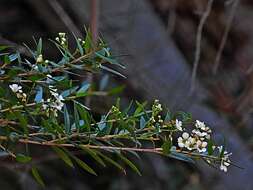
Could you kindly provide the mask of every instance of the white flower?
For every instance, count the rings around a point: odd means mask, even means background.
[[[196,148],[196,139],[192,137],[189,137],[185,144],[185,147],[189,150],[197,149]]]
[[[198,128],[202,129],[203,131],[205,128],[205,123],[198,120],[196,120],[195,127]]]
[[[187,147],[186,146],[188,142],[187,141],[189,137],[189,134],[185,132],[182,134],[182,137],[179,137],[178,140],[178,146],[181,148]]]
[[[15,93],[22,91],[21,88],[22,90],[22,86],[20,86],[17,84],[11,84],[13,85],[9,85],[10,89]]]
[[[228,165],[229,167],[230,165],[230,161],[228,157],[229,156],[224,155],[224,159],[223,157],[221,161],[220,170],[221,170],[225,172],[227,172]]]
[[[41,53],[37,58],[36,61],[36,63],[42,63],[43,61],[43,57]]]
[[[220,170],[225,171],[223,172],[227,172],[227,169],[229,165],[230,167],[230,162],[231,162],[229,158],[230,155],[232,155],[232,153],[228,153],[227,151],[224,151],[224,154],[221,160],[220,166]],[[223,151],[223,146],[219,146],[217,147],[220,153]]]
[[[188,139],[189,138],[189,134],[186,132],[185,131],[182,135],[182,136],[184,139]]]
[[[182,121],[180,121],[176,119],[176,124],[175,125],[176,127],[179,131],[183,131],[182,126]]]
[[[207,142],[203,141],[205,142],[203,142],[199,140],[198,140],[196,144],[197,148],[197,150],[201,153],[202,152],[206,152],[207,151],[207,147],[206,149],[207,145]]]
[[[66,33],[59,32],[58,34],[61,38],[65,38],[66,34]]]

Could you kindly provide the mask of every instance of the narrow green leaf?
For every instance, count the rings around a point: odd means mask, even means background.
[[[82,120],[84,120],[85,127],[87,127],[87,130],[90,131],[91,127],[91,117],[88,111],[85,111],[87,110],[83,107],[79,105],[77,105],[77,109],[79,113]]]
[[[139,170],[133,163],[134,162],[132,162],[121,154],[122,153],[117,153],[117,154],[128,166],[140,176],[141,176],[141,172]]]
[[[109,74],[108,76],[107,74],[103,76],[99,83],[99,90],[101,91],[105,90],[106,86],[108,85],[109,79]]]
[[[172,146],[172,142],[169,140],[168,140],[164,142],[162,146],[163,154],[167,155],[171,153],[170,152]]]
[[[16,161],[20,163],[27,163],[31,161],[33,159],[31,157],[21,154],[17,154],[16,157]]]
[[[77,97],[78,95],[79,94],[84,93],[89,89],[90,85],[89,83],[84,83],[81,87],[77,92]]]
[[[192,159],[186,155],[179,153],[175,152],[171,152],[168,156],[175,159],[191,163],[195,164],[193,163],[195,163],[193,159]]]
[[[42,186],[43,187],[45,187],[45,184],[40,175],[37,169],[38,168],[32,167],[32,171],[31,169],[32,173],[33,177],[34,177],[38,184]]]
[[[73,87],[62,92],[61,94],[63,98],[64,98],[76,92],[76,90],[80,87],[76,86],[74,87]]]
[[[68,153],[63,152],[65,151],[60,148],[56,147],[52,147],[55,152],[56,152],[59,157],[60,158],[69,166],[72,168],[74,168],[73,162],[71,160],[67,154]]]
[[[10,62],[16,61],[15,60],[20,58],[20,54],[19,53],[16,53],[9,55],[9,58]]]
[[[145,128],[146,122],[144,117],[142,116],[141,115],[140,122],[140,129],[141,129]]]
[[[207,149],[208,155],[212,155],[214,150],[213,149],[213,145],[214,145],[211,139],[210,141],[209,139]]]
[[[79,113],[78,112],[76,103],[74,101],[74,114],[75,126],[78,131],[79,131],[80,126],[80,122]]]
[[[89,172],[89,173],[97,176],[96,172],[89,166],[84,162],[78,158],[76,156],[72,155],[73,159],[75,160],[78,165],[86,171]]]
[[[119,86],[118,86],[109,90],[108,93],[109,97],[110,96],[121,93],[125,88],[125,85],[121,85]]]
[[[43,89],[40,85],[37,89],[37,92],[35,98],[35,102],[38,103],[42,101],[43,97]]]
[[[86,152],[95,160],[101,165],[104,167],[106,166],[102,159],[97,155],[97,151],[84,147],[81,146],[80,148],[84,150]]]
[[[6,64],[10,64],[11,62],[11,61],[8,55],[5,55],[4,58],[4,63]]]
[[[42,55],[42,39],[40,38],[38,43],[37,46],[37,55],[38,57],[41,53]]]
[[[112,73],[116,75],[120,76],[124,78],[125,78],[127,77],[117,71],[114,70],[108,67],[101,65],[100,64],[100,68],[104,70]]]
[[[73,35],[75,39],[77,46],[78,49],[81,55],[84,55],[84,51],[82,46],[81,46],[80,42],[74,33],[73,34]]]
[[[113,165],[117,168],[121,170],[122,171],[124,171],[122,172],[126,174],[126,172],[124,168],[119,164],[109,157],[104,154],[100,153],[102,152],[97,152],[98,155],[104,159],[104,160]]]
[[[67,107],[68,106],[64,105],[64,123],[65,131],[68,135],[71,131],[70,117],[68,112]]]
[[[1,45],[0,46],[0,51],[4,50],[8,48],[9,48],[9,46]]]
[[[101,58],[105,61],[110,63],[121,67],[121,68],[125,69],[125,66],[122,65],[117,62],[118,61],[112,58],[108,57],[107,57],[103,55],[100,53],[102,50],[98,52],[95,52],[96,55]]]

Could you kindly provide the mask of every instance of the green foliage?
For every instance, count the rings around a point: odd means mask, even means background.
[[[213,166],[221,165],[225,171],[230,162],[228,158],[229,154],[224,150],[224,146],[220,147],[212,140],[211,131],[203,122],[193,121],[191,115],[180,111],[174,115],[168,111],[166,113],[157,99],[150,108],[148,103],[131,102],[127,109],[121,109],[119,100],[107,113],[102,115],[100,120],[94,119],[91,109],[84,105],[83,98],[94,95],[111,95],[122,91],[124,87],[120,86],[108,91],[94,91],[86,80],[80,85],[79,81],[73,80],[71,76],[80,76],[80,71],[96,73],[104,71],[124,77],[115,67],[119,69],[125,68],[114,59],[105,43],[101,39],[97,47],[93,46],[90,33],[87,31],[85,39],[80,39],[75,36],[76,48],[71,50],[68,43],[68,36],[64,33],[59,33],[55,40],[51,40],[63,57],[58,60],[46,60],[43,54],[43,42],[41,38],[37,41],[35,51],[27,47],[32,56],[29,60],[21,57],[19,53],[9,53],[7,46],[0,46],[0,136],[1,144],[0,148],[10,156],[14,157],[16,161],[22,164],[31,164],[33,156],[17,153],[16,146],[8,146],[8,143],[23,144],[27,147],[31,145],[52,147],[58,157],[73,169],[75,164],[93,175],[97,175],[94,169],[73,153],[73,149],[87,153],[98,164],[105,167],[108,162],[125,173],[124,164],[141,176],[141,173],[135,164],[127,158],[128,153],[138,157],[138,153],[146,152],[164,155],[176,159],[194,163],[194,159],[201,159]],[[37,169],[33,166],[31,170],[32,174],[38,183],[44,187],[44,183]],[[104,90],[108,79],[104,78],[100,85],[100,90]],[[122,162],[118,162],[112,155],[116,155]],[[183,135],[177,139],[178,135]]]

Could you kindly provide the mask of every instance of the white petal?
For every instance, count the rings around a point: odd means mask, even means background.
[[[185,131],[182,135],[182,136],[184,139],[188,139],[189,138],[189,134],[186,132]]]

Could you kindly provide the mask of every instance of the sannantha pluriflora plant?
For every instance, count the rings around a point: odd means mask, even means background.
[[[103,166],[109,163],[125,172],[124,165],[127,165],[139,174],[141,174],[136,165],[128,158],[128,154],[137,155],[141,152],[155,153],[172,158],[194,163],[194,161],[199,159],[214,167],[227,173],[228,166],[232,164],[229,158],[231,154],[225,150],[225,146],[216,144],[212,137],[212,131],[205,123],[198,120],[194,121],[190,114],[182,112],[172,114],[161,105],[157,99],[150,108],[147,103],[131,102],[127,108],[121,108],[119,100],[107,113],[100,115],[100,119],[92,115],[92,107],[85,106],[84,99],[89,96],[112,95],[117,89],[98,91],[86,81],[81,82],[72,78],[83,78],[83,73],[90,72],[95,74],[103,70],[114,75],[124,76],[115,69],[124,67],[115,60],[105,42],[100,38],[97,46],[93,45],[90,33],[86,30],[85,38],[81,39],[74,36],[76,48],[70,49],[66,33],[59,33],[55,40],[50,40],[59,51],[60,59],[56,60],[46,60],[42,49],[42,39],[35,40],[36,48],[32,50],[26,46],[31,55],[30,58],[22,56],[18,52],[10,53],[7,46],[0,46],[0,140],[1,156],[11,157],[13,161],[31,166],[31,173],[40,184],[45,185],[33,159],[33,154],[28,150],[31,145],[50,147],[69,167],[74,167],[74,163],[90,173],[96,175],[94,169],[78,157],[73,150],[77,149],[89,155],[94,161]]]

